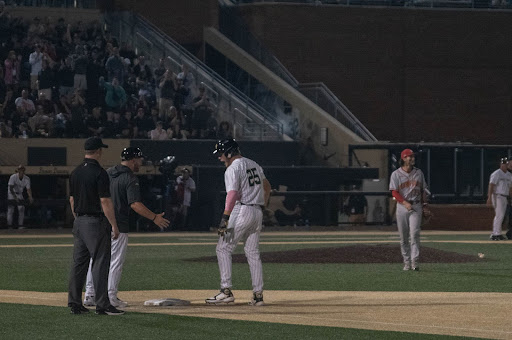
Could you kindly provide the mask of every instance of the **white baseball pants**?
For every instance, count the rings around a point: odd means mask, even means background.
[[[253,291],[258,292],[263,291],[263,282],[262,263],[260,258],[259,245],[260,234],[262,227],[262,220],[263,214],[260,206],[251,206],[236,204],[233,210],[229,221],[228,228],[233,228],[231,232],[227,234],[225,238],[220,236],[216,249],[221,280],[221,288],[232,288],[232,254],[240,240],[245,242],[244,250],[249,264],[251,274]]]
[[[23,205],[19,205],[17,206],[18,210],[18,226],[22,226],[24,224],[24,220],[25,206]],[[14,207],[13,205],[8,205],[7,214],[7,225],[11,227],[13,223]]]
[[[506,211],[507,207],[507,197],[501,195],[493,194],[492,197],[492,203],[495,210],[495,216],[493,220],[493,230],[492,235],[497,236],[501,235],[502,230],[502,226]]]
[[[111,257],[108,281],[108,295],[110,299],[117,297],[119,283],[121,278],[122,271],[126,256],[126,252],[128,243],[128,233],[120,233],[118,238],[116,240],[112,240],[111,247]],[[85,296],[95,296],[92,275],[91,271],[91,267],[92,261],[91,261],[87,275],[86,288]]]
[[[398,203],[396,213],[397,225],[400,236],[400,243],[404,264],[410,264],[414,267],[418,264],[420,252],[420,234],[422,218],[422,207],[421,203],[412,204],[412,208],[409,212],[403,205]]]

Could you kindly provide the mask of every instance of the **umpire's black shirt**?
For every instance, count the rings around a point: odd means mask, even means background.
[[[82,164],[77,167],[71,174],[70,179],[70,196],[72,196],[74,200],[74,212],[78,215],[98,215],[102,214],[102,211],[100,198],[106,198],[110,197],[109,177],[107,173],[95,159],[85,158]]]
[[[108,169],[107,172],[110,178],[110,190],[112,194],[112,199],[117,223],[120,233],[129,233],[129,219],[131,207],[131,203],[140,202],[141,198],[138,178],[129,167],[120,164]]]

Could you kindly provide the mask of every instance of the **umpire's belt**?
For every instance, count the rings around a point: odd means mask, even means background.
[[[103,217],[103,214],[101,213],[76,213],[77,217],[83,217],[81,216],[92,217]]]
[[[238,202],[242,205],[256,207],[258,207],[262,209],[263,209],[263,206],[262,205],[254,204],[247,204],[240,202]]]

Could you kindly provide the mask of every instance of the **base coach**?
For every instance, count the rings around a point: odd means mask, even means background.
[[[73,215],[75,218],[73,226],[74,243],[73,256],[69,281],[68,305],[71,309],[71,314],[82,314],[90,311],[82,305],[82,294],[90,261],[92,258],[92,272],[96,295],[96,314],[117,315],[125,314],[111,305],[108,295],[108,278],[111,254],[111,238],[118,239],[119,232],[110,193],[109,178],[108,174],[100,165],[98,161],[102,155],[102,148],[108,148],[99,137],[92,137],[87,139],[84,146],[85,152],[85,159],[70,175],[70,203]]]

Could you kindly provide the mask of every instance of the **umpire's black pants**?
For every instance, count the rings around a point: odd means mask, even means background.
[[[69,283],[68,306],[76,305],[80,306],[82,303],[82,291],[86,281],[86,277],[90,260],[92,257],[92,271],[95,293],[96,309],[106,309],[111,305],[108,296],[108,278],[111,254],[111,228],[105,217],[86,216],[77,216],[74,222],[73,231],[74,239],[73,260],[70,274]]]

